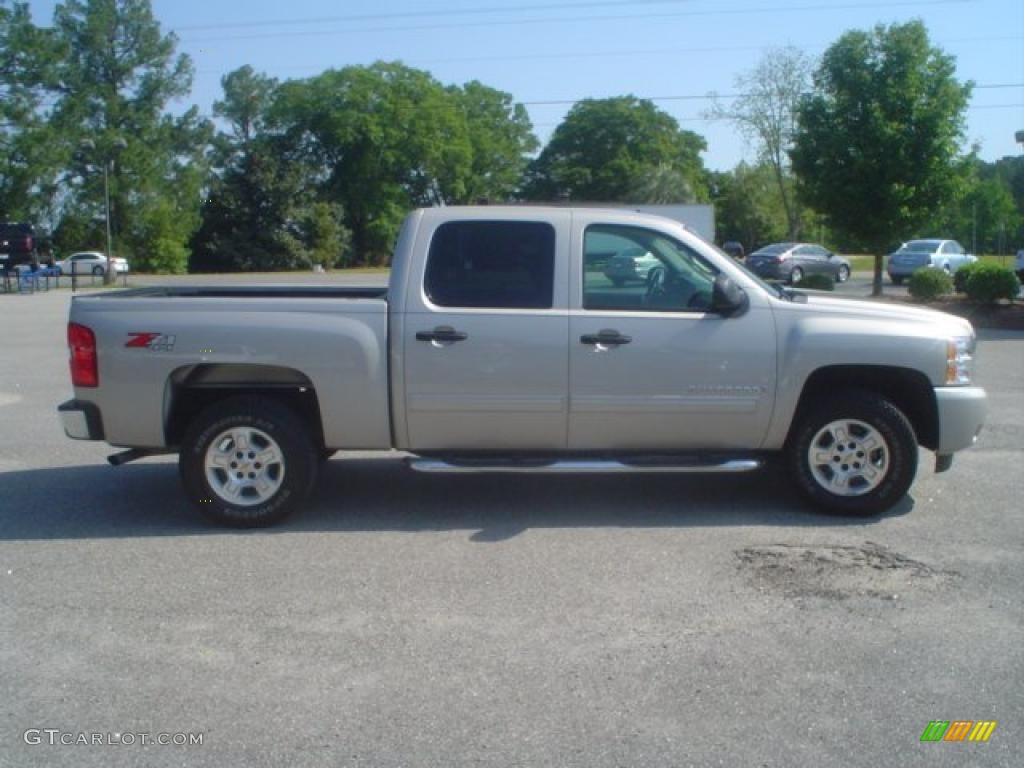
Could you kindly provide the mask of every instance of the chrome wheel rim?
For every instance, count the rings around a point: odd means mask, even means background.
[[[849,277],[849,269],[844,267],[840,267],[838,274],[838,282],[845,282]]]
[[[818,431],[810,443],[807,453],[807,459],[813,478],[825,491],[840,496],[860,496],[875,490],[884,480],[888,473],[891,453],[887,442],[878,430],[866,423],[858,420],[843,419],[828,423]]]
[[[791,280],[793,284],[799,283],[802,279],[803,275],[803,271],[798,268],[794,268],[791,273]]]
[[[278,492],[285,478],[285,460],[281,448],[266,432],[250,427],[235,427],[220,433],[210,444],[206,452],[204,465],[207,482],[212,490],[221,500],[237,506],[250,507],[265,503]]]

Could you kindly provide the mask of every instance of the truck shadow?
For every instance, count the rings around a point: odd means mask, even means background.
[[[337,459],[325,465],[317,492],[304,511],[274,528],[237,533],[207,524],[182,495],[175,463],[166,459],[150,460],[119,469],[100,465],[17,471],[0,474],[0,541],[199,535],[272,535],[293,532],[441,531],[466,530],[476,542],[501,542],[530,529],[617,527],[622,528],[736,526],[864,526],[911,512],[915,502],[909,496],[883,516],[869,518],[833,517],[807,509],[781,474],[767,470],[742,476],[648,475],[566,476],[515,475],[465,476],[422,475],[409,470],[400,459]]]

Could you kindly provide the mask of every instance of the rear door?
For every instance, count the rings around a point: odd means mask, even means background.
[[[415,252],[428,254],[410,279],[403,323],[404,387],[407,445],[415,452],[562,450],[566,447],[568,380],[567,364],[569,212],[536,214],[524,211],[489,220],[486,212],[469,214],[463,221],[435,215],[426,217],[418,232]]]

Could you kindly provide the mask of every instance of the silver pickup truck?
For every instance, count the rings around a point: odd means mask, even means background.
[[[68,329],[74,398],[58,409],[67,435],[131,449],[110,458],[115,465],[150,454],[177,453],[185,492],[203,513],[224,525],[257,526],[278,522],[311,494],[321,462],[340,449],[408,451],[412,468],[428,472],[746,472],[775,455],[811,503],[844,514],[874,514],[903,498],[916,474],[919,444],[935,453],[937,472],[950,468],[953,453],[973,444],[985,419],[986,395],[972,384],[975,337],[969,322],[934,311],[797,292],[764,283],[675,221],[623,211],[549,207],[467,207],[415,211],[401,228],[388,289],[329,287],[185,287],[144,289],[74,298]]]

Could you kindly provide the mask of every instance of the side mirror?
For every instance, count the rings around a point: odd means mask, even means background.
[[[711,307],[711,311],[726,317],[735,317],[744,313],[749,307],[749,298],[745,291],[725,274],[718,274],[715,279],[713,289]]]
[[[835,257],[835,253],[831,252],[828,252],[826,256],[827,259],[832,259]]]

